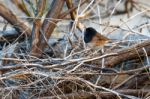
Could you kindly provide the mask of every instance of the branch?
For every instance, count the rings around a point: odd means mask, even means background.
[[[33,24],[33,26],[31,38],[31,43],[30,41],[31,47],[31,54],[34,55],[38,55],[39,49],[38,51],[38,47],[40,43],[40,39],[41,33],[40,34],[41,24],[41,18],[39,17],[42,17],[44,9],[45,9],[46,1],[47,0],[39,0],[37,7],[37,14]]]
[[[28,16],[30,17],[32,15],[30,13],[28,10],[24,2],[24,0],[22,0],[22,1],[21,0],[18,1],[18,0],[11,0],[11,2],[12,2],[24,13]],[[45,0],[44,1],[45,1]],[[21,2],[20,1],[21,1]]]
[[[24,34],[30,35],[31,34],[31,30],[28,26],[23,23],[25,22],[23,22],[18,18],[17,18],[15,14],[7,8],[6,9],[6,5],[5,7],[2,3],[0,3],[0,7],[1,11],[0,12],[0,16],[1,16],[5,19],[12,25],[13,25],[13,26],[16,30],[17,32],[21,34],[22,33],[26,33]]]
[[[46,16],[46,18],[43,23],[42,25],[41,34],[42,34],[40,38],[40,42],[38,48],[39,48],[38,52],[38,56],[41,56],[44,48],[46,48],[46,47],[48,44],[48,42],[47,42],[53,32],[53,31],[55,28],[58,21],[57,19],[59,18],[60,13],[62,10],[64,3],[65,0],[53,0],[53,1],[50,6],[50,8]],[[53,20],[54,19],[56,20]]]
[[[120,63],[130,59],[140,58],[141,60],[141,56],[142,58],[145,54],[143,49],[144,47],[147,53],[147,55],[150,55],[150,41],[148,40],[149,41],[145,41],[141,43],[134,45],[130,47],[117,52],[115,52],[119,54],[115,56],[111,56],[107,58],[106,57],[105,65],[109,67],[112,67]]]

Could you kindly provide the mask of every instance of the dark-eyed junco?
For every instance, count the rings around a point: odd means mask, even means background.
[[[91,27],[89,27],[85,29],[84,34],[84,41],[87,45],[88,46],[91,48],[97,49],[97,48],[101,49],[110,39],[102,35],[93,28]]]

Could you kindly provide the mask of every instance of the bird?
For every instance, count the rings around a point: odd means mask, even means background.
[[[84,32],[84,41],[87,46],[93,49],[93,48],[96,49],[102,49],[104,45],[110,41],[110,39],[102,35],[98,32],[92,27],[89,27],[85,29]]]

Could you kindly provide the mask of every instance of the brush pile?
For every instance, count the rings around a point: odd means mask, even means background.
[[[149,0],[69,0],[12,0],[8,2],[4,0],[0,5],[1,27],[0,36],[0,99],[11,99],[9,98],[17,99],[19,98],[24,99],[30,98],[51,99],[126,99],[131,99],[150,98],[150,64],[149,60],[150,50],[150,29],[150,13],[149,15],[150,5],[144,3]],[[109,38],[118,39],[110,43],[105,45],[102,50],[96,50],[87,47],[83,40],[83,32],[86,27],[92,27]],[[11,9],[6,6],[6,4],[13,5]],[[21,13],[22,17],[17,13]]]

